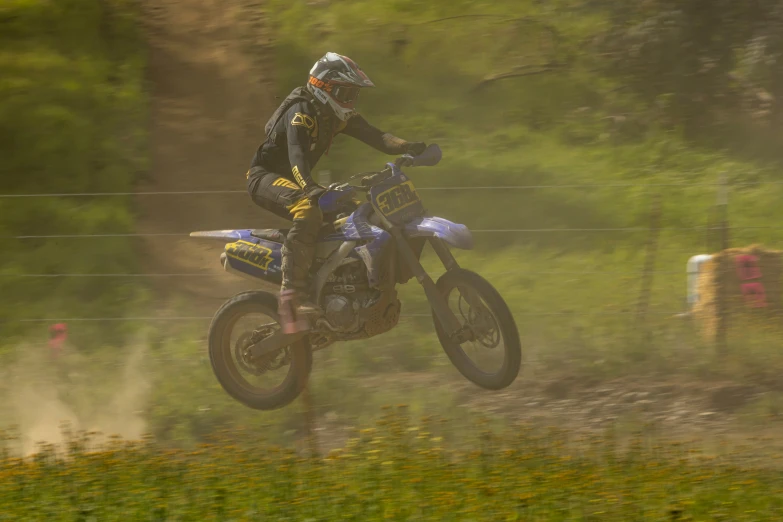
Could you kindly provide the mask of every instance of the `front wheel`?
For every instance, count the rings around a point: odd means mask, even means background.
[[[229,395],[250,408],[261,410],[272,410],[284,407],[298,397],[308,380],[312,365],[312,352],[307,340],[301,340],[274,353],[255,359],[251,356],[250,347],[275,333],[279,328],[276,297],[268,293],[255,291],[238,294],[224,303],[213,319],[209,333],[209,352],[212,368],[220,384]]]
[[[521,364],[521,345],[517,328],[513,317],[504,300],[493,286],[478,274],[464,269],[457,269],[446,273],[437,280],[436,286],[463,327],[468,340],[461,342],[448,337],[433,310],[433,315],[436,331],[441,344],[448,357],[461,374],[474,383],[483,388],[493,390],[505,389],[517,378]]]

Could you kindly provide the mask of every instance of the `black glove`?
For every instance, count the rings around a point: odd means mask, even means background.
[[[414,156],[417,156],[423,153],[428,146],[423,142],[408,142],[406,149],[406,153],[410,154]]]

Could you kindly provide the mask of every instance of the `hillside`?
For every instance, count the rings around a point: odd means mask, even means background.
[[[263,132],[263,114],[274,109],[269,86],[273,81],[274,69],[266,51],[267,40],[259,9],[259,2],[239,1],[224,5],[198,0],[161,1],[149,0],[144,3],[146,33],[148,37],[150,65],[148,71],[151,100],[150,154],[152,167],[145,180],[137,186],[137,192],[242,191],[249,162]],[[165,306],[168,301],[188,300],[188,314],[211,315],[221,300],[247,287],[247,283],[224,274],[218,260],[222,245],[210,242],[204,243],[187,238],[188,233],[196,230],[253,227],[271,227],[280,222],[257,209],[246,194],[215,194],[157,195],[138,195],[136,201],[139,212],[138,231],[143,234],[182,233],[182,237],[145,237],[142,249],[146,272],[168,274],[200,274],[196,277],[161,278],[155,281],[157,306]]]

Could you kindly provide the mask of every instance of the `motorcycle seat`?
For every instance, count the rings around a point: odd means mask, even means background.
[[[282,244],[285,240],[288,233],[289,233],[289,229],[254,229],[250,231],[250,236]],[[335,232],[336,225],[345,220],[339,220],[335,222],[325,222],[322,226],[319,236],[324,236]]]
[[[283,243],[288,233],[288,230],[270,229],[252,229],[251,232],[251,236],[262,239],[278,243]]]

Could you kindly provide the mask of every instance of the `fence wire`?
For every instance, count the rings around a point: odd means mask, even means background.
[[[5,323],[44,323],[89,322],[186,322],[211,321],[213,316],[133,316],[129,317],[97,317],[93,318],[77,317],[29,318],[0,320],[0,324]],[[636,311],[581,312],[575,311],[534,312],[517,311],[511,311],[514,316],[544,317],[549,316],[621,316],[638,315]],[[672,316],[683,314],[682,309],[671,312],[647,312],[647,315]],[[432,314],[401,314],[400,317],[404,319],[415,318],[432,318]]]
[[[0,278],[22,279],[27,278],[207,278],[224,277],[227,273],[220,271],[213,273],[179,273],[157,274],[150,273],[104,274],[70,274],[66,273],[58,274],[0,274]],[[535,271],[525,270],[523,274],[530,275],[632,275],[655,274],[682,274],[682,271],[664,270],[655,270],[649,271],[639,270],[635,271],[605,270],[562,271],[558,270],[544,271]],[[488,276],[513,275],[521,273],[517,271],[491,272],[481,272]]]
[[[590,189],[613,188],[641,188],[645,189],[683,187],[718,187],[723,184],[719,182],[711,182],[679,183],[674,182],[670,183],[634,183],[580,184],[541,184],[498,186],[452,186],[416,187],[416,191],[465,191],[488,190],[526,190],[549,189]],[[124,192],[100,192],[56,193],[0,194],[0,199],[31,198],[105,197],[156,196],[231,195],[247,194],[247,190],[215,190],[150,191]],[[783,185],[783,181],[769,181],[743,182],[731,183],[731,187],[743,187]]]
[[[446,186],[416,187],[419,191],[448,192],[473,191],[518,191],[544,189],[597,189],[632,188],[650,190],[658,188],[727,187],[725,180],[718,182],[674,183],[616,183],[540,184],[493,186]],[[0,199],[130,197],[248,195],[246,190],[212,190],[201,190],[114,192],[48,193],[26,194],[0,194]],[[226,274],[220,270],[212,273],[68,273],[0,274],[0,279],[53,279],[76,278],[114,279],[171,278],[193,279],[222,277]],[[184,316],[79,317],[25,318],[4,320],[0,319],[0,323],[97,322],[183,322],[212,320],[212,316]],[[573,233],[597,234],[608,233],[650,233],[651,227],[631,226],[627,227],[539,228],[488,228],[470,230],[475,234],[550,234]],[[190,238],[189,232],[129,233],[105,232],[89,234],[21,234],[0,236],[3,240],[94,239],[171,237]],[[530,271],[524,270],[524,275],[578,276],[638,276],[658,274],[672,275],[676,274],[685,275],[683,270],[552,270]],[[608,312],[597,310],[581,312],[564,310],[538,312],[518,311],[513,314],[520,317],[637,315],[638,311],[628,311],[632,306]],[[661,232],[695,232],[700,234],[724,230],[723,226],[674,226],[654,228]],[[783,181],[757,181],[749,182],[731,183],[731,187],[750,187],[783,185]],[[783,226],[734,226],[732,231],[777,230]],[[691,250],[685,251],[680,247],[675,249],[656,246],[656,252],[694,254]],[[682,314],[682,309],[673,312],[647,311],[646,315],[673,316]],[[403,319],[430,318],[431,314],[402,314]],[[518,271],[486,272],[486,276],[517,275]]]
[[[0,236],[0,239],[11,240],[57,239],[95,239],[118,238],[167,237],[173,237],[190,238],[190,232],[172,232],[168,233],[109,233],[87,234],[61,234]],[[518,233],[573,233],[638,232],[651,232],[649,227],[614,227],[603,228],[598,227],[594,228],[539,228],[517,229],[471,229],[472,234]],[[722,227],[698,226],[692,227],[661,227],[656,230],[663,232],[697,232],[720,231]],[[733,231],[762,230],[782,230],[783,226],[741,226],[732,228]],[[212,238],[191,238],[196,240],[203,239],[214,239]]]

